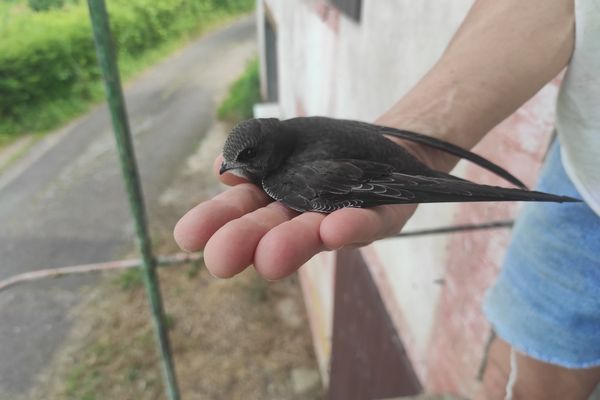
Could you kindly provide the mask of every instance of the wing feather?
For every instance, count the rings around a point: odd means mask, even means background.
[[[290,166],[263,180],[263,188],[268,195],[277,200],[298,211],[313,211],[327,213],[346,207],[357,207],[362,208],[388,204],[432,203],[443,202],[506,201],[552,201],[557,202],[578,201],[569,197],[519,189],[513,189],[477,184],[448,175],[444,177],[436,176],[414,176],[397,172],[389,165],[375,162],[351,159],[342,160],[320,160],[300,165]]]
[[[453,155],[470,161],[479,166],[492,172],[518,187],[522,189],[527,189],[527,186],[520,180],[503,168],[496,164],[472,152],[451,143],[426,135],[410,131],[397,129],[390,127],[376,125],[358,121],[347,120],[347,122],[357,124],[372,131],[382,134],[393,136],[410,141],[425,145],[448,153]]]

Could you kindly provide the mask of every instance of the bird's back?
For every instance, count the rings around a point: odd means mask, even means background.
[[[285,128],[293,131],[297,137],[296,148],[288,161],[292,163],[304,163],[308,161],[334,159],[355,159],[372,161],[392,165],[396,171],[411,174],[422,174],[432,172],[429,168],[419,161],[398,144],[388,139],[376,130],[376,126],[348,120],[340,120],[323,117],[304,117],[281,121]]]

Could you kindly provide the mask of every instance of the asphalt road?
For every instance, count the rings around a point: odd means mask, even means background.
[[[133,232],[106,106],[100,106],[85,116],[46,137],[0,177],[0,279],[26,271],[118,259],[133,246]],[[148,70],[126,87],[126,98],[145,195],[151,218],[153,206],[187,156],[194,151],[212,123],[217,98],[242,71],[246,62],[255,52],[254,18],[248,17],[210,34],[190,44],[173,56]],[[92,276],[41,281],[0,292],[0,399],[14,399],[25,395],[60,346],[73,321],[68,312],[81,300],[81,289],[94,281]]]

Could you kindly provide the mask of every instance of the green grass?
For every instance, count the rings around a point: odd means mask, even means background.
[[[141,268],[129,268],[122,272],[114,279],[114,283],[118,286],[123,290],[131,290],[136,289],[142,287],[143,281]]]
[[[222,120],[234,123],[247,119],[252,118],[253,114],[253,105],[261,100],[260,92],[258,62],[255,58],[247,64],[246,69],[240,78],[231,85],[227,96],[218,108],[218,118]]]
[[[121,387],[120,391],[135,393],[140,385],[146,386],[149,392],[160,392],[161,382],[157,380],[158,376],[155,370],[148,371],[147,363],[154,364],[154,342],[150,329],[143,332],[134,332],[131,338],[118,337],[114,338],[97,339],[88,345],[85,350],[78,354],[78,364],[70,369],[65,378],[60,398],[72,400],[101,400],[106,399],[107,383]],[[137,349],[136,357],[128,357],[128,352],[133,348]]]
[[[92,105],[103,99],[104,94],[101,82],[96,82],[88,86],[88,93],[81,97],[72,96],[64,98],[56,99],[50,102],[39,104],[34,104],[28,107],[19,119],[15,119],[9,118],[0,120],[0,146],[10,143],[15,139],[26,133],[34,133],[39,134],[45,132],[77,117],[90,109]]]
[[[25,132],[32,132],[43,133],[79,116],[104,99],[104,90],[102,81],[97,81],[89,84],[86,88],[87,93],[54,100],[46,103],[31,105],[22,118],[0,120],[0,146],[6,143],[10,143],[16,137]],[[120,73],[124,82],[131,78],[148,67],[163,59],[186,43],[191,37],[187,35],[162,43],[138,57],[126,56],[120,57],[119,64]],[[212,22],[211,28],[234,18],[224,16]]]
[[[0,135],[0,149],[9,144],[13,144],[16,147],[12,149],[8,149],[6,153],[0,154],[0,175],[17,160],[21,158],[25,154],[36,144],[41,137],[40,135],[31,135],[22,137],[23,142],[19,143],[10,141]]]
[[[90,400],[96,400],[99,393],[98,388],[102,385],[103,377],[99,369],[94,368],[100,365],[104,365],[109,364],[111,359],[118,356],[118,349],[101,342],[94,342],[88,348],[90,355],[84,362],[72,369],[66,379],[65,392],[69,399]]]
[[[165,315],[165,323],[168,330],[171,331],[175,328],[176,320],[175,316],[173,314],[167,313]]]
[[[0,119],[0,148],[4,145],[12,143],[15,139],[28,132],[38,133],[45,133],[83,114],[105,98],[104,87],[101,81],[92,82],[86,86],[86,93],[76,94],[63,98],[55,99],[49,102],[30,105],[20,119]],[[160,61],[184,45],[191,39],[210,29],[230,21],[237,16],[220,15],[200,30],[162,43],[136,57],[130,56],[126,54],[119,58],[119,70],[124,83],[144,70]]]
[[[26,133],[45,133],[79,116],[104,99],[104,89],[100,79],[92,74],[62,93],[50,89],[42,93],[50,93],[45,97],[35,97],[36,100],[26,101],[16,98],[12,101],[14,114],[10,112],[0,113],[0,149]],[[135,51],[135,35],[128,33],[122,26],[119,31],[123,33],[121,38],[134,50],[120,51],[119,66],[123,82],[135,76],[143,70],[168,56],[187,42],[205,32],[232,20],[252,7],[245,5],[253,3],[249,0],[228,0],[227,2],[214,4],[230,4],[226,6],[215,6],[198,18],[193,27],[189,21],[182,22],[182,27],[172,31],[176,33],[165,34],[150,47],[144,48],[140,51]],[[24,1],[11,1],[4,3],[0,0],[0,32],[9,32],[11,28],[1,22],[11,22],[11,26],[17,24],[16,17],[21,21],[27,21],[27,18],[39,18],[38,14],[42,14],[49,19],[49,13],[35,13],[28,9]],[[51,76],[38,71],[40,76],[31,77],[32,81],[40,80],[43,85]],[[9,88],[19,82],[11,83],[10,76],[3,83]],[[20,45],[16,42],[10,47],[19,51]],[[60,11],[53,11],[53,15],[59,16]],[[62,35],[56,35],[58,41]],[[133,42],[128,41],[130,35]]]

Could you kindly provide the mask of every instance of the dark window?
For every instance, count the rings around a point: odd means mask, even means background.
[[[264,17],[265,31],[265,45],[266,67],[266,71],[267,101],[272,102],[276,102],[278,99],[278,83],[277,52],[277,32],[273,22],[268,13]]]
[[[331,4],[338,8],[341,12],[349,17],[355,21],[359,22],[361,13],[361,6],[362,0],[329,0]]]
[[[413,370],[411,362],[370,272],[359,251],[355,250],[343,250],[338,253],[335,268],[335,282],[332,349],[329,394],[328,400],[355,400],[393,398],[404,396],[413,396],[423,391],[421,385]]]

